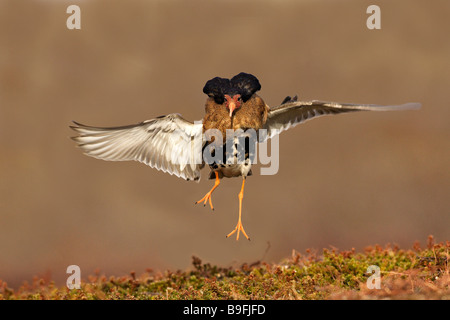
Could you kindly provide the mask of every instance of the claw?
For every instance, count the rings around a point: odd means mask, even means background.
[[[251,240],[250,239],[247,235],[244,229],[241,221],[242,203],[244,193],[245,179],[245,177],[242,184],[241,190],[238,196],[239,198],[239,217],[238,222],[234,230],[227,235],[226,238],[230,237],[232,235],[237,231],[237,235],[236,240],[239,240],[239,237],[241,230],[243,234],[247,239],[247,240]]]
[[[233,231],[229,233],[226,237],[227,238],[229,237],[237,231],[237,235],[236,239],[238,242],[240,233],[241,230],[243,234],[250,242],[250,238],[247,235],[244,229],[240,219],[239,219],[238,223]]]
[[[200,200],[195,202],[195,204],[201,203],[202,201],[205,208],[207,202],[209,202],[211,209],[214,210],[214,209],[211,198],[212,196],[213,191],[219,186],[220,182],[219,176],[217,172],[215,172],[216,178],[215,183],[211,190],[201,199]]]

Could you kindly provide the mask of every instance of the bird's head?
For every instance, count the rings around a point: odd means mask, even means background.
[[[253,75],[242,72],[230,79],[216,77],[208,81],[203,88],[203,92],[207,94],[210,98],[214,99],[215,103],[219,105],[225,105],[229,111],[230,118],[232,117],[235,110],[241,107],[241,105],[251,98],[255,92],[261,89],[261,86],[257,78]]]
[[[234,110],[235,110],[241,107],[242,101],[241,95],[240,94],[236,94],[232,95],[225,94],[224,96],[225,100],[224,102],[229,111],[230,118],[232,117]]]

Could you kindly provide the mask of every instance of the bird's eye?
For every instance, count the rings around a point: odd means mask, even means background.
[[[223,104],[225,101],[226,100],[222,97],[215,96],[214,99],[214,101],[218,104]]]

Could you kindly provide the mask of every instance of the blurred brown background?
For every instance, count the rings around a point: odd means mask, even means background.
[[[44,275],[62,284],[66,280],[65,268],[71,264],[80,265],[83,279],[97,269],[108,275],[122,275],[134,270],[140,275],[148,267],[157,270],[190,268],[192,255],[197,255],[205,261],[226,266],[235,266],[260,259],[277,262],[290,255],[293,249],[303,252],[307,248],[319,250],[330,245],[343,249],[362,249],[368,245],[392,243],[409,248],[416,239],[424,243],[430,233],[439,241],[450,240],[450,138],[450,60],[449,21],[450,3],[446,1],[375,1],[381,8],[381,30],[368,30],[366,9],[373,1],[110,1],[0,1],[0,277],[14,287],[36,275]],[[278,105],[286,95],[299,94],[300,98],[360,103],[397,104],[415,101],[423,104],[421,111],[360,113],[321,118],[296,127],[280,136],[280,171],[274,176],[254,175],[247,180],[243,211],[243,223],[252,240],[224,239],[237,222],[240,179],[225,179],[212,198],[216,211],[194,205],[213,185],[204,176],[200,183],[187,182],[137,163],[106,162],[84,156],[69,138],[74,133],[68,128],[71,120],[98,126],[114,126],[134,123],[176,111],[191,121],[203,118],[205,98],[202,89],[206,81],[216,76],[230,77],[242,71],[257,75],[262,85],[261,95],[269,105]],[[68,30],[66,9],[71,3],[81,6],[81,30]]]

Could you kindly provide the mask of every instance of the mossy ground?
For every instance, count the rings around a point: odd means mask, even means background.
[[[81,289],[70,290],[65,287],[58,287],[52,282],[47,283],[41,279],[35,279],[32,284],[25,284],[17,290],[10,289],[6,283],[0,280],[0,299],[156,299],[160,300],[185,299],[315,299],[450,299],[450,283],[449,266],[450,241],[435,244],[431,235],[425,248],[416,243],[412,248],[405,250],[389,245],[382,247],[378,245],[366,248],[364,252],[342,251],[335,249],[325,249],[319,253],[308,250],[303,254],[293,251],[291,257],[278,264],[270,264],[260,261],[250,264],[245,264],[238,268],[224,268],[205,263],[193,256],[193,268],[189,271],[166,272],[156,274],[150,271],[138,276],[133,272],[125,276],[108,278],[100,275],[89,276],[87,281],[82,281]],[[367,285],[368,274],[366,269],[372,265],[379,266],[381,273],[381,289],[369,289]]]

